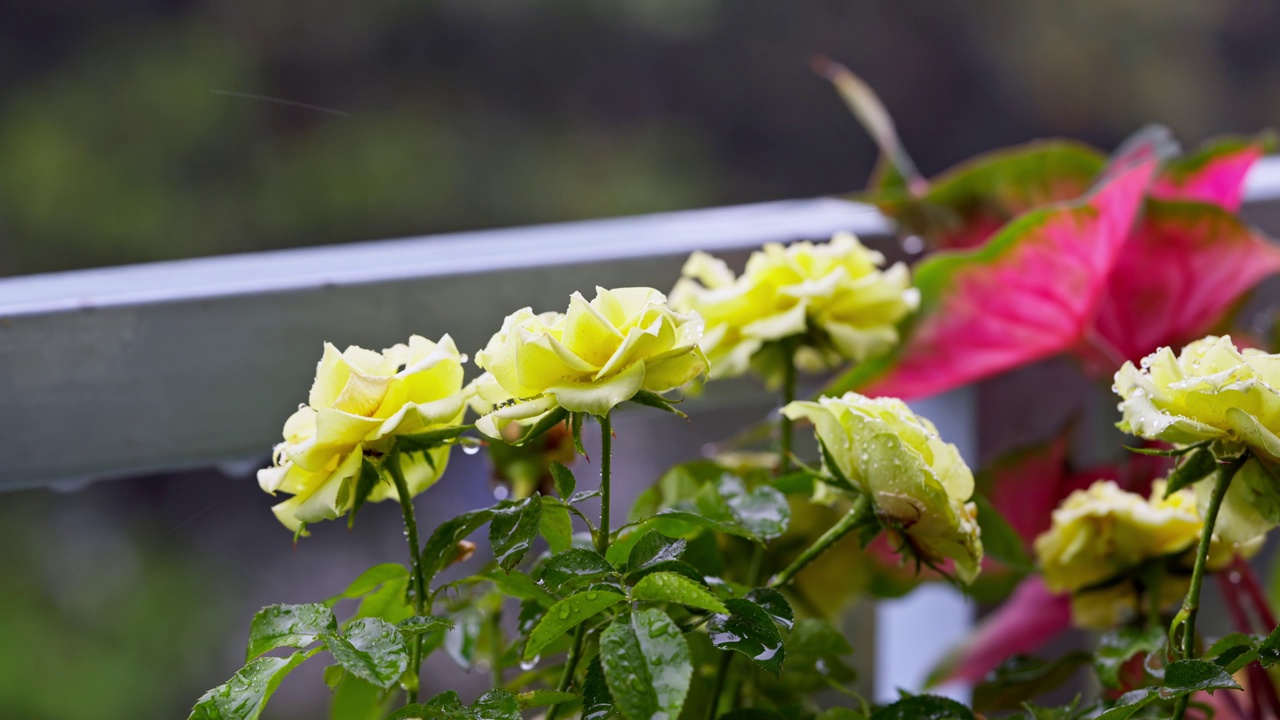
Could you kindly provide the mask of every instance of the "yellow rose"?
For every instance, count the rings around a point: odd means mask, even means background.
[[[281,491],[295,496],[272,508],[280,522],[296,531],[302,524],[338,517],[349,510],[365,451],[388,452],[397,436],[461,423],[466,400],[462,387],[464,360],[447,334],[437,344],[417,335],[380,353],[353,346],[341,351],[327,343],[306,403],[284,423],[284,441],[276,446],[274,466],[258,471],[259,485],[270,494]],[[430,451],[432,463],[419,455],[402,457],[402,465],[410,491],[417,494],[436,482],[448,461],[448,445]],[[377,483],[367,499],[377,501],[395,496],[395,489],[389,483]]]
[[[817,372],[851,361],[859,362],[885,353],[899,341],[896,324],[919,306],[919,291],[911,287],[908,268],[899,262],[883,272],[884,256],[863,246],[853,235],[842,232],[823,245],[803,241],[786,247],[772,242],[750,256],[743,274],[737,278],[724,262],[700,251],[690,256],[672,293],[672,304],[679,309],[699,312],[708,327],[702,345],[710,360],[712,378],[742,375],[753,362],[771,380],[776,381],[780,366],[776,358],[760,352],[768,343],[794,337],[804,337],[793,358],[799,368]]]
[[[1073,616],[1077,625],[1090,628],[1111,628],[1138,612],[1139,590],[1136,576],[1143,564],[1163,558],[1174,564],[1177,572],[1164,574],[1159,587],[1161,606],[1176,602],[1187,592],[1189,574],[1203,525],[1194,493],[1187,488],[1165,496],[1165,482],[1155,482],[1150,499],[1121,489],[1111,480],[1098,480],[1088,488],[1071,493],[1053,513],[1051,528],[1036,539],[1034,547],[1047,587],[1056,592],[1072,592]],[[1222,540],[1216,535],[1210,547],[1209,570],[1224,568],[1235,554],[1253,554],[1261,543],[1238,545]]]
[[[1238,350],[1229,336],[1215,337],[1210,336],[1189,344],[1176,357],[1170,348],[1162,348],[1143,359],[1139,368],[1128,362],[1116,373],[1114,389],[1122,398],[1119,408],[1123,414],[1120,429],[1135,436],[1180,444],[1213,441],[1213,448],[1218,457],[1234,457],[1246,448],[1270,461],[1280,462],[1280,439],[1275,435],[1280,428],[1280,357],[1254,349]]]
[[[664,294],[649,288],[597,289],[597,296],[589,303],[579,292],[572,295],[567,313],[534,313],[526,307],[505,318],[502,328],[476,356],[476,363],[489,374],[475,383],[481,417],[475,426],[491,438],[502,438],[502,429],[512,422],[531,423],[556,408],[602,416],[643,389],[659,393],[678,388],[705,372],[708,362],[698,346],[703,323],[696,313],[678,314],[668,306]]]
[[[906,542],[922,560],[934,565],[945,559],[954,560],[957,577],[969,584],[978,576],[983,551],[974,503],[969,502],[974,490],[974,477],[955,446],[942,440],[932,422],[913,413],[904,402],[895,398],[870,398],[851,392],[839,398],[822,397],[816,402],[801,401],[788,404],[782,410],[790,419],[807,419],[814,423],[818,437],[842,475],[870,497],[878,515],[890,529],[901,532]]]

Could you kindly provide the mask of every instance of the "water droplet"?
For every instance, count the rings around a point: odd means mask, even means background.
[[[902,239],[901,246],[904,251],[909,254],[918,254],[924,250],[925,244],[921,237],[914,235],[908,235]]]
[[[528,672],[534,669],[540,661],[540,655],[536,655],[531,659],[521,661],[519,665],[522,671]]]
[[[586,600],[591,601],[595,601],[598,597],[598,592],[594,591],[589,591],[586,595]]]
[[[567,620],[570,616],[570,609],[566,607],[559,610],[558,615],[561,620]]]
[[[496,500],[504,500],[508,497],[510,493],[508,488],[500,485],[494,488],[493,495]]]
[[[480,451],[480,447],[477,445],[465,444],[461,447],[463,447],[463,452],[467,455],[476,455]]]

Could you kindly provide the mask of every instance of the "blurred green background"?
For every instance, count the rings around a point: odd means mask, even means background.
[[[1109,148],[1146,121],[1166,122],[1189,145],[1216,133],[1257,131],[1280,118],[1280,11],[1264,1],[1090,0],[1069,3],[903,1],[782,3],[708,0],[566,0],[554,3],[447,0],[432,2],[294,3],[211,0],[8,0],[0,5],[0,276],[208,255],[828,194],[862,187],[875,150],[825,82],[809,73],[808,60],[821,51],[868,78],[892,110],[908,148],[927,175],[993,147],[1050,135],[1072,136]],[[402,556],[396,508],[372,508],[352,534],[333,523],[293,553],[245,467],[117,481],[67,494],[42,489],[0,498],[0,716],[38,720],[181,718],[196,696],[236,669],[250,612],[268,602],[305,602],[338,591],[361,567]],[[291,677],[268,718],[322,717],[324,698],[317,670]],[[482,466],[470,461],[468,478],[432,514],[480,505],[488,494]]]

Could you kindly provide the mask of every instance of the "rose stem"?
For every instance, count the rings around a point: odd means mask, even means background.
[[[404,517],[406,538],[410,549],[411,568],[414,585],[414,609],[416,615],[421,616],[425,614],[426,585],[420,558],[420,549],[415,511],[410,493],[400,465],[400,454],[397,448],[390,453],[384,464],[395,485]],[[412,683],[408,691],[408,701],[411,705],[417,701],[420,678],[422,636],[418,635],[411,642],[411,657]]]

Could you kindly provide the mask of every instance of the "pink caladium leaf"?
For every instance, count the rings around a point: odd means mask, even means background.
[[[1078,344],[1094,315],[1115,260],[1127,237],[1148,184],[1154,174],[1163,134],[1131,144],[1091,194],[1079,200],[1032,210],[1006,226],[984,246],[975,250],[938,252],[916,267],[916,283],[921,291],[921,310],[907,339],[894,355],[858,366],[829,385],[824,394],[839,394],[856,387],[868,395],[890,395],[908,399],[930,396],[1066,350]]]
[[[1153,182],[1149,195],[1158,200],[1195,201],[1213,204],[1232,212],[1238,210],[1243,199],[1245,177],[1255,161],[1272,148],[1274,141],[1268,133],[1256,138],[1225,138],[1206,145],[1194,153],[1170,160]]]
[[[1145,217],[1131,237],[1107,281],[1106,292],[1095,322],[1095,342],[1079,351],[1091,369],[1104,376],[1114,372],[1124,360],[1137,360],[1163,346],[1179,347],[1209,331],[1249,291],[1265,278],[1280,271],[1280,248],[1223,208],[1203,202],[1166,202],[1148,201]]]
[[[1066,594],[1056,594],[1049,590],[1039,576],[1030,576],[1023,580],[1007,601],[983,620],[966,641],[950,653],[930,675],[929,686],[957,682],[976,684],[1007,659],[1015,655],[1033,653],[1071,627],[1070,597]]]

